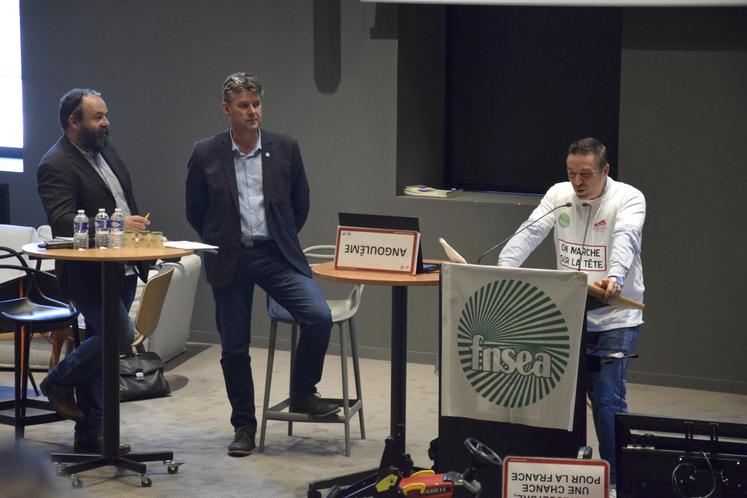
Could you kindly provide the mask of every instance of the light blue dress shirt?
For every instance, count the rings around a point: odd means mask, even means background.
[[[267,227],[265,215],[262,170],[262,159],[261,154],[262,150],[261,131],[255,148],[247,154],[243,154],[231,136],[233,156],[239,196],[239,202],[241,225],[241,240],[266,240],[271,238]]]
[[[74,144],[73,144],[83,155],[89,163],[97,172],[108,187],[114,198],[116,207],[121,209],[125,216],[129,216],[132,214],[121,184],[104,157],[98,152],[94,153],[86,151]]]

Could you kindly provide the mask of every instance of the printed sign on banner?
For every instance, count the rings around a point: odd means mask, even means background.
[[[417,256],[420,235],[418,231],[379,229],[339,226],[337,232],[337,238],[335,256],[335,269],[369,270],[408,274],[415,275],[417,268]]]
[[[459,264],[441,264],[442,299],[442,339],[441,412],[443,416],[460,417],[497,422],[518,423],[537,427],[572,430],[581,334],[586,295],[586,274],[579,272],[506,268]]]
[[[565,498],[608,498],[609,464],[602,460],[588,460],[548,458],[508,457],[503,460],[503,498],[529,498],[542,497]]]

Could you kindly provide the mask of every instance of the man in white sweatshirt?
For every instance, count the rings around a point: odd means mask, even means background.
[[[498,266],[519,267],[553,228],[556,253],[556,263],[559,270],[587,272],[589,282],[605,289],[605,302],[620,295],[642,302],[644,288],[641,261],[642,230],[645,217],[645,198],[638,189],[610,178],[605,146],[596,138],[584,138],[570,145],[566,162],[569,181],[552,185],[538,206],[503,249],[499,257]],[[590,374],[587,381],[601,457],[610,463],[612,490],[615,483],[614,413],[627,411],[625,382],[628,358],[610,361],[602,361],[601,370]],[[634,353],[643,313],[638,310],[603,307],[587,313],[587,353],[600,357],[613,353]],[[570,207],[563,207],[538,220],[553,209],[570,202]]]

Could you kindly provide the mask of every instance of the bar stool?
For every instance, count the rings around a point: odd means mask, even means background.
[[[288,311],[268,297],[267,312],[271,319],[267,365],[260,437],[259,452],[263,452],[264,448],[267,420],[288,421],[288,435],[292,436],[293,422],[343,423],[345,434],[345,455],[350,457],[350,420],[357,413],[359,417],[361,439],[365,439],[365,432],[357,340],[353,318],[360,304],[364,285],[360,284],[354,286],[346,299],[326,300],[331,311],[333,326],[337,325],[340,336],[340,348],[342,379],[342,399],[324,399],[341,404],[342,413],[319,418],[314,418],[310,414],[290,412],[290,396],[270,408],[269,402],[276,344],[278,323],[291,325],[291,342],[290,377],[292,380],[299,326]],[[349,333],[356,391],[356,398],[350,399],[348,384],[348,368],[347,345],[344,327],[345,322]],[[305,255],[311,260],[328,260],[335,256],[321,251],[334,251],[335,245],[318,245],[304,249]]]
[[[13,415],[0,414],[0,423],[14,425],[16,439],[23,439],[26,426],[62,420],[61,416],[57,414],[48,402],[27,398],[29,374],[28,370],[30,342],[33,333],[54,330],[72,326],[76,337],[78,335],[77,322],[78,311],[74,306],[48,296],[43,289],[56,289],[56,277],[50,273],[28,267],[17,252],[8,248],[0,247],[8,254],[0,255],[0,259],[15,257],[21,261],[20,265],[0,264],[0,269],[13,270],[25,273],[27,285],[25,296],[0,301],[0,329],[14,329],[15,375],[15,392],[14,399],[0,402],[0,411],[13,409]],[[27,415],[26,408],[31,408],[48,412],[36,413]]]

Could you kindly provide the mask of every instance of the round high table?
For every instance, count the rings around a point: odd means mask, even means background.
[[[175,259],[192,254],[191,250],[161,248],[89,249],[85,250],[65,249],[44,249],[33,243],[23,246],[23,251],[32,258],[98,263],[101,265],[101,284],[103,327],[102,354],[103,386],[103,453],[99,456],[88,454],[52,454],[52,460],[56,462],[74,462],[60,470],[63,475],[74,476],[73,485],[80,484],[76,474],[84,471],[110,465],[130,470],[140,474],[142,486],[149,486],[151,482],[146,474],[147,466],[141,462],[153,461],[169,462],[169,472],[175,471],[179,468],[173,464],[173,452],[154,452],[119,454],[120,435],[119,430],[119,338],[120,332],[117,319],[118,301],[121,290],[120,271],[121,262]]]
[[[334,261],[311,266],[314,276],[323,279],[346,283],[391,286],[392,290],[391,304],[392,308],[391,323],[391,391],[390,434],[400,436],[401,447],[405,448],[405,430],[397,431],[398,425],[404,427],[406,416],[406,383],[407,341],[407,287],[422,286],[434,286],[439,284],[440,274],[436,272],[411,275],[398,273],[357,270],[339,270],[334,268]],[[434,260],[426,260],[430,263],[439,263]]]

